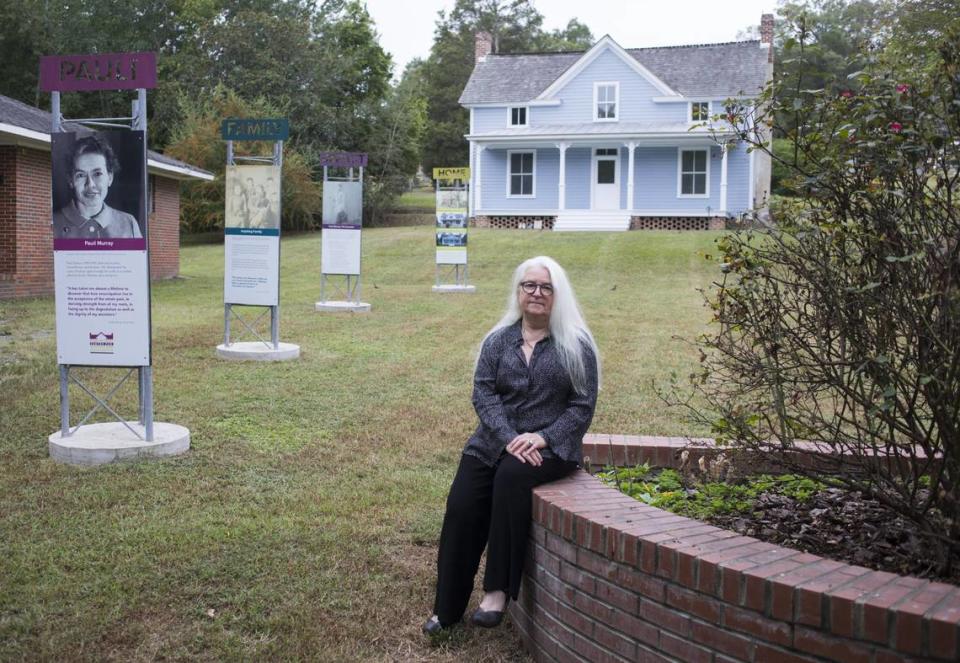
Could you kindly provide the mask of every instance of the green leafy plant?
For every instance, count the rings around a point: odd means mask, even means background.
[[[674,469],[656,470],[646,463],[631,467],[606,467],[596,474],[601,481],[646,504],[682,515],[703,520],[722,515],[750,514],[759,496],[766,493],[777,493],[799,501],[807,501],[819,491],[827,487],[826,483],[802,476],[791,474],[777,476],[765,474],[744,478],[734,482],[702,480],[691,474],[686,477]]]

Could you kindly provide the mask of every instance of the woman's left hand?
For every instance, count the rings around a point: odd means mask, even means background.
[[[530,464],[536,467],[542,464],[542,457],[539,451],[548,445],[541,435],[534,433],[521,433],[514,438],[506,447],[506,451],[515,457],[521,462]]]

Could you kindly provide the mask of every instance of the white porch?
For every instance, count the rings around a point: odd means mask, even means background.
[[[635,135],[620,137],[593,135],[568,139],[534,136],[471,136],[471,215],[535,214],[555,216],[554,230],[563,231],[627,231],[634,216],[726,216],[728,212],[727,196],[729,144],[719,145],[701,132],[676,131],[668,135]],[[705,190],[701,195],[680,195],[680,162],[682,149],[706,151]],[[511,169],[510,158],[525,151],[535,151],[544,165],[536,177],[538,184],[525,195],[511,196],[511,178],[516,171]],[[649,178],[650,186],[660,187],[663,199],[652,205],[648,190],[640,197],[636,189],[648,182],[645,166],[638,162],[637,154],[643,147],[671,151],[674,170],[665,174],[663,164],[657,165],[656,178]],[[715,187],[711,196],[709,170],[718,171],[719,187]],[[499,158],[502,164],[483,158],[488,150],[507,155]],[[571,150],[577,154],[572,172],[567,158]],[[484,168],[500,168],[490,175]],[[589,164],[585,166],[584,153],[589,153]],[[711,164],[711,153],[717,159]]]

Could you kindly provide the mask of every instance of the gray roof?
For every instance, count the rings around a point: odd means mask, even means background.
[[[628,49],[627,53],[676,92],[687,97],[723,98],[744,95],[753,96],[764,86],[769,69],[767,48],[761,48],[758,40],[714,44]],[[533,100],[583,56],[583,52],[576,53],[492,55],[476,65],[459,101],[462,105],[523,102]]]
[[[46,135],[51,133],[52,117],[51,113],[34,107],[0,94],[0,122]],[[157,163],[192,172],[205,179],[212,174],[195,166],[148,149],[148,158]],[[74,123],[67,123],[63,125],[65,131],[87,131],[87,127]]]

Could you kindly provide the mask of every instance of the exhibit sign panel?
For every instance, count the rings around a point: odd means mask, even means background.
[[[226,195],[224,255],[225,259],[224,282],[224,300],[227,304],[273,306],[279,304],[280,205],[281,167],[273,165],[228,165],[226,169]]]
[[[145,132],[131,130],[106,130],[86,133],[56,133],[51,134],[54,269],[58,364],[102,366],[149,366],[151,361],[150,287],[147,241]]]
[[[436,195],[436,264],[442,264],[463,265],[467,264],[467,188],[444,188],[438,187]]]
[[[351,172],[350,178],[338,180],[325,177],[323,185],[321,267],[321,273],[325,275],[341,275],[356,276],[360,274],[362,213],[362,179],[354,179]],[[319,154],[319,161],[325,171],[329,168],[364,168],[367,162],[367,155],[362,153],[329,152]]]

